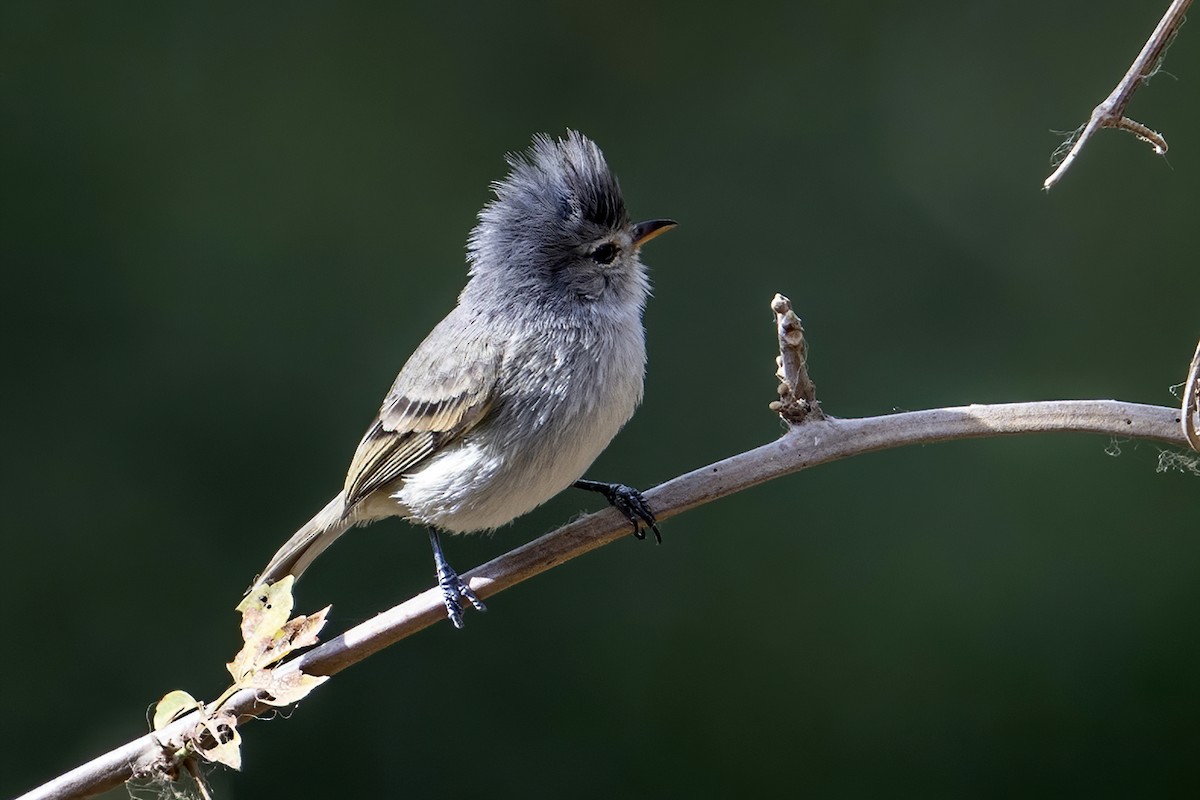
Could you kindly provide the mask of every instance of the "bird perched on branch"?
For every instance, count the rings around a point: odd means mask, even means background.
[[[638,249],[676,224],[666,218],[631,224],[619,186],[597,145],[582,135],[569,130],[564,139],[536,136],[527,152],[509,156],[510,173],[493,187],[495,198],[482,209],[468,242],[469,279],[454,309],[435,327],[404,365],[353,456],[343,490],[275,554],[255,585],[299,575],[337,538],[353,526],[396,515],[427,527],[447,614],[456,627],[462,628],[462,599],[483,611],[483,603],[445,560],[439,534],[489,530],[505,525],[571,486],[598,492],[629,519],[635,536],[644,538],[643,524],[660,537],[653,513],[641,494],[628,486],[581,480],[584,472],[632,415],[642,398],[645,352],[642,312],[650,288]]]

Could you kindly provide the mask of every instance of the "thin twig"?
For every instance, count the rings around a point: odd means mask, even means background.
[[[807,369],[807,346],[800,318],[794,313],[790,299],[780,294],[776,294],[771,304],[776,320],[780,354],[777,358],[777,376],[780,380],[778,391],[780,399],[771,403],[769,407],[790,424],[799,424],[808,419],[824,419],[817,400],[815,386],[809,377]]]
[[[1082,400],[955,407],[859,419],[811,420],[770,443],[675,478],[645,493],[660,520],[785,475],[851,456],[903,446],[972,438],[1058,431],[1085,432],[1187,446],[1181,431],[1179,409],[1105,400]],[[487,598],[580,555],[627,536],[629,522],[614,510],[608,509],[577,520],[463,575],[480,597]],[[277,675],[293,669],[316,675],[332,675],[425,628],[446,619],[441,592],[434,587],[279,667]],[[20,800],[60,800],[83,798],[114,787],[134,776],[152,775],[161,765],[162,742],[174,741],[198,722],[195,712],[152,734],[136,739],[24,795]],[[267,708],[256,703],[253,692],[245,689],[232,697],[225,708],[245,720]]]
[[[1197,433],[1196,418],[1200,410],[1197,405],[1198,397],[1200,393],[1200,342],[1198,342],[1184,387],[1181,405],[1181,422],[1183,434],[1190,447],[1196,452],[1200,452],[1200,434]]]
[[[1128,130],[1152,145],[1159,156],[1167,152],[1167,143],[1160,134],[1124,116],[1125,109],[1136,90],[1158,67],[1168,46],[1184,22],[1186,12],[1192,0],[1174,0],[1121,81],[1105,100],[1094,109],[1089,120],[1078,133],[1068,140],[1069,150],[1052,174],[1044,182],[1043,188],[1048,191],[1062,178],[1089,139],[1101,128],[1112,127]]]

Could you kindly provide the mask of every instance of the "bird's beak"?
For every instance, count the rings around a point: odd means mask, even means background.
[[[638,223],[632,227],[633,248],[638,248],[656,237],[677,226],[678,222],[668,219],[657,219]]]

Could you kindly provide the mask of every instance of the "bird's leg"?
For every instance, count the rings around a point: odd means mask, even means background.
[[[597,492],[604,496],[608,502],[628,519],[632,526],[632,534],[639,539],[645,539],[645,532],[642,527],[642,522],[653,531],[657,543],[661,544],[662,538],[656,523],[656,519],[648,503],[639,491],[626,485],[586,480],[578,480],[573,484],[575,488]]]
[[[428,532],[433,553],[437,576],[447,613],[453,625],[459,629],[465,627],[459,597],[469,600],[476,610],[483,612],[487,609],[469,586],[448,563],[443,553],[437,528],[429,527]]]

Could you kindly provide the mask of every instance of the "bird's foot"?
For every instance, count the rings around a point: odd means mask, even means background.
[[[461,629],[465,626],[460,598],[468,600],[477,611],[484,612],[488,609],[470,587],[447,562],[442,551],[438,534],[435,528],[429,528],[431,544],[433,548],[436,572],[448,616],[455,628]]]
[[[460,598],[467,600],[477,611],[484,612],[488,609],[466,582],[451,568],[447,565],[445,570],[439,570],[438,578],[448,616],[454,627],[460,629],[464,627],[462,608]]]
[[[643,525],[653,532],[657,543],[661,544],[662,538],[656,523],[656,519],[648,503],[640,491],[626,485],[584,480],[580,480],[573,485],[577,488],[598,492],[615,508],[623,514],[632,526],[632,532],[636,539],[644,539],[646,535]]]

